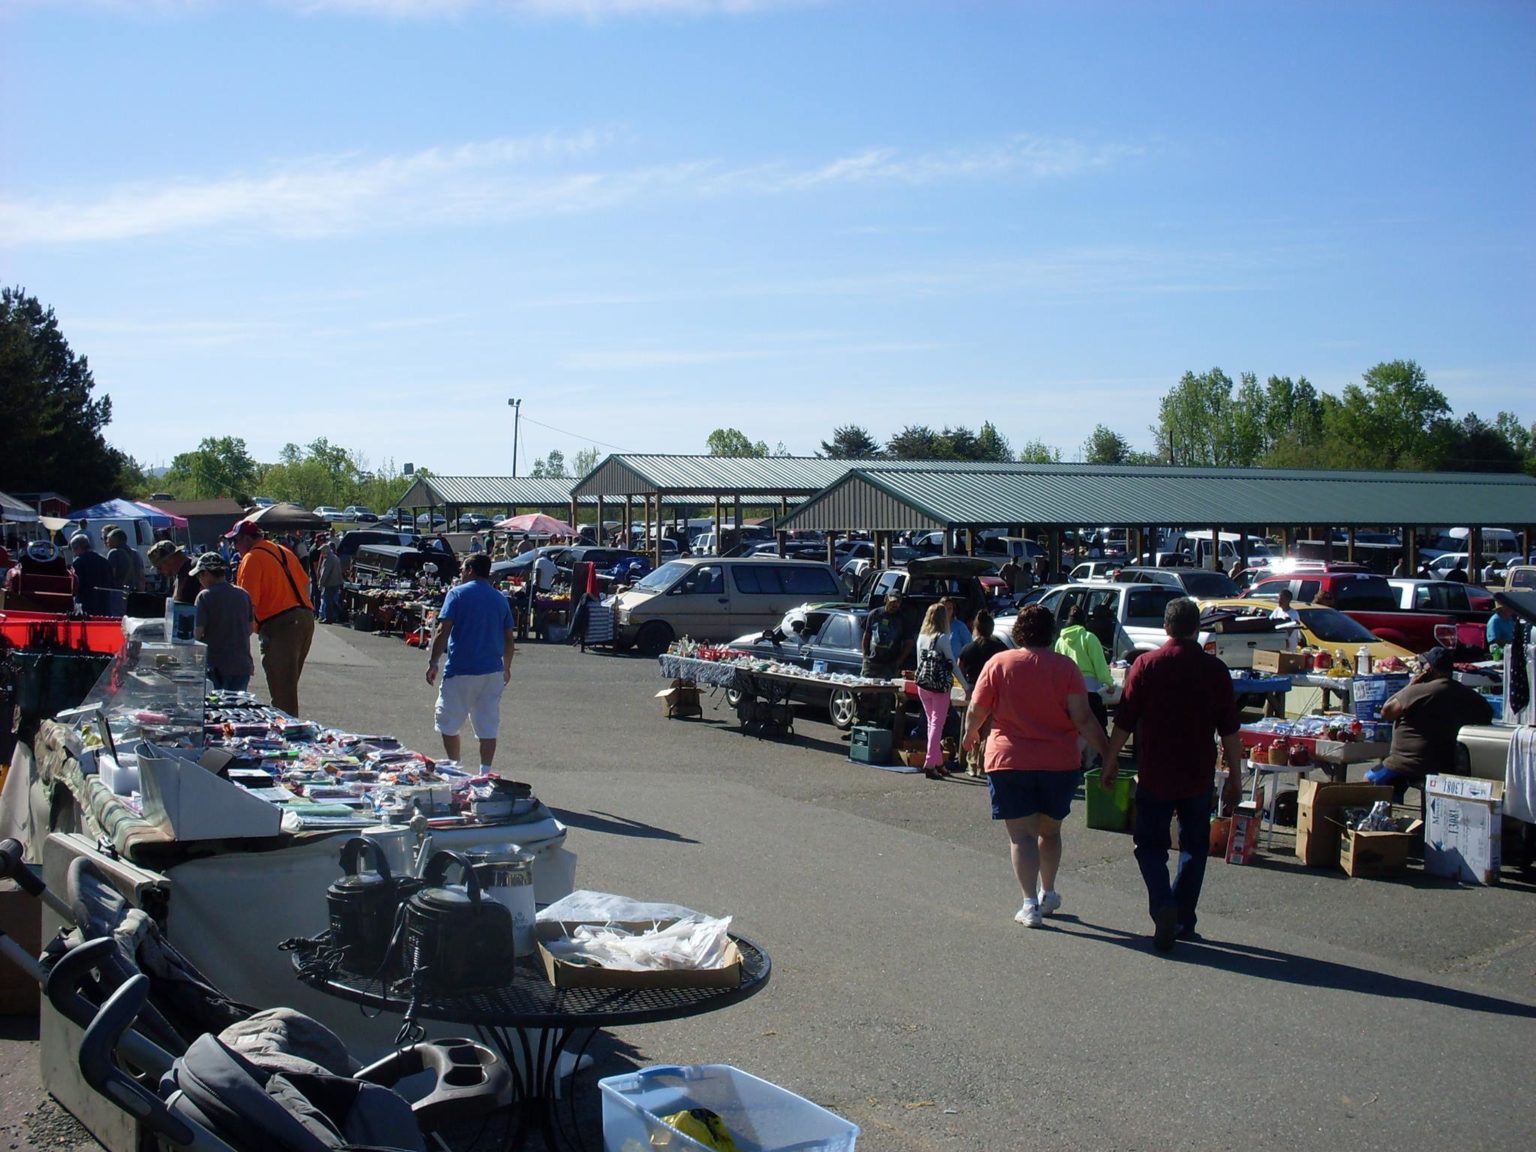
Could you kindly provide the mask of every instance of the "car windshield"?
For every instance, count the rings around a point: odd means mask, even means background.
[[[678,561],[663,564],[634,585],[638,589],[655,592],[665,591],[689,569],[691,565]]]
[[[1318,640],[1327,643],[1375,643],[1378,638],[1360,623],[1336,610],[1324,607],[1297,608],[1304,627]]]
[[[1240,590],[1235,582],[1228,576],[1222,573],[1213,571],[1190,571],[1183,574],[1183,587],[1190,596],[1202,599],[1229,598],[1237,596]]]

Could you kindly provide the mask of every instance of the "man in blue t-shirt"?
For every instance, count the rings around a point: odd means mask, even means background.
[[[500,699],[510,676],[510,667],[515,651],[515,625],[507,597],[489,582],[491,559],[485,552],[471,555],[464,563],[462,582],[448,592],[439,616],[426,674],[428,684],[437,683],[438,664],[446,649],[447,657],[435,710],[435,729],[440,733],[446,757],[457,762],[461,752],[460,730],[468,717],[479,741],[480,774],[491,774],[497,742]]]

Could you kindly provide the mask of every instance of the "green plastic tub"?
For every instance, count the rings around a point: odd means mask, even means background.
[[[1132,801],[1135,785],[1135,774],[1122,770],[1112,786],[1107,790],[1100,784],[1101,774],[1099,769],[1091,769],[1084,774],[1084,785],[1087,828],[1122,832],[1128,829]]]

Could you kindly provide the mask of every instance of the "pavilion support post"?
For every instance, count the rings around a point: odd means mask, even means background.
[[[779,515],[775,526],[776,530],[775,534],[780,557],[786,555],[788,532],[783,526],[788,514],[787,497],[781,495],[779,503]]]
[[[596,522],[594,536],[599,545],[605,545],[607,542],[605,520],[605,505],[603,496],[599,493],[597,500]]]
[[[1049,534],[1048,560],[1050,569],[1049,578],[1053,578],[1062,568],[1062,541],[1061,528],[1052,528]]]
[[[722,516],[722,498],[717,494],[714,499],[714,531],[716,552],[720,552],[720,543],[723,537],[724,527]]]
[[[1402,560],[1404,575],[1410,577],[1416,575],[1418,565],[1416,536],[1412,528],[1405,526],[1400,529],[1400,537],[1402,544]]]
[[[1217,526],[1210,527],[1211,539],[1210,553],[1206,564],[1201,566],[1214,570],[1221,569],[1220,556],[1221,528]]]
[[[1482,566],[1481,558],[1482,550],[1482,532],[1480,527],[1474,526],[1469,529],[1468,542],[1468,575],[1470,581],[1477,582]]]

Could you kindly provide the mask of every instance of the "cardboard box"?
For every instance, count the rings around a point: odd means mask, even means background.
[[[1252,667],[1256,671],[1284,674],[1306,672],[1307,659],[1299,653],[1266,649],[1256,649],[1253,653]]]
[[[1445,775],[1430,776],[1425,784],[1427,820],[1424,850],[1424,869],[1426,873],[1459,879],[1469,883],[1492,884],[1497,882],[1501,863],[1503,782]]]
[[[702,708],[697,687],[682,680],[674,680],[669,688],[656,693],[656,698],[662,701],[664,714],[668,718],[702,717]]]
[[[539,954],[548,978],[555,987],[671,988],[736,987],[740,986],[743,963],[735,943],[729,944],[726,951],[727,965],[716,969],[668,969],[652,971],[633,971],[572,963],[552,955],[545,946],[545,942],[568,936],[581,924],[574,922],[539,921],[534,931],[539,942]],[[650,923],[616,923],[612,925],[639,933],[667,925],[665,921],[658,925]]]
[[[1339,863],[1344,872],[1351,877],[1377,877],[1397,874],[1406,870],[1410,846],[1415,837],[1413,830],[1401,832],[1383,831],[1363,831],[1344,828],[1340,834]]]
[[[1356,719],[1372,721],[1380,720],[1382,705],[1391,697],[1410,684],[1410,676],[1405,673],[1373,673],[1353,676],[1351,684],[1351,698]]]
[[[1256,812],[1239,810],[1232,818],[1225,853],[1225,861],[1230,864],[1246,865],[1251,862],[1256,846],[1257,838],[1261,829],[1261,817]]]
[[[1370,808],[1377,801],[1391,801],[1393,791],[1390,786],[1322,782],[1304,778],[1299,783],[1296,841],[1296,857],[1309,867],[1333,867],[1338,865],[1340,857],[1341,810],[1350,807]]]
[[[38,956],[42,946],[41,901],[18,888],[13,881],[4,880],[0,882],[0,930],[31,956]],[[7,960],[0,960],[0,1016],[36,1014],[40,1003],[40,985]]]

